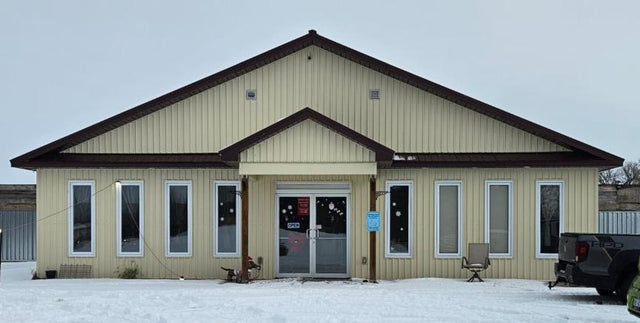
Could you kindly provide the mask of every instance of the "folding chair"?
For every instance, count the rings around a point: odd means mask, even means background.
[[[468,243],[468,257],[462,257],[462,268],[473,272],[473,276],[466,281],[471,282],[477,278],[480,282],[484,282],[481,278],[478,273],[487,269],[490,264],[489,255],[489,243]]]

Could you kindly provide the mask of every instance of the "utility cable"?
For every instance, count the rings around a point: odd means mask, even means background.
[[[8,232],[14,230],[19,229],[26,226],[38,223],[39,222],[47,219],[67,211],[73,207],[82,203],[87,202],[85,201],[80,201],[78,202],[70,205],[63,209],[43,217],[34,221],[31,221],[18,226],[12,227],[5,229],[3,227],[3,232]],[[97,191],[90,196],[90,198],[95,196],[104,191],[114,184],[116,183],[114,182],[115,183],[111,183],[98,191]]]
[[[146,240],[141,232],[140,228],[137,222],[133,217],[131,208],[128,201],[124,201],[129,211],[129,215],[137,229],[145,247],[162,266],[169,272],[177,277],[183,277],[178,274],[172,270],[162,262],[158,256],[153,252],[152,248],[148,245]],[[21,225],[8,228],[3,228],[3,233],[5,233],[38,223],[67,211],[72,208],[82,203],[87,202],[83,200],[76,203],[70,205],[65,208],[33,221],[21,224]],[[92,194],[89,198],[94,197],[111,187],[111,186],[118,182],[113,182]],[[128,198],[123,194],[125,200]]]
[[[142,234],[139,226],[137,222],[133,217],[133,213],[128,200],[126,196],[126,194],[120,194],[123,198],[129,212],[129,216],[138,230],[138,234],[143,243],[145,247],[162,266],[169,272],[177,277],[182,279],[183,277],[172,270],[160,260],[160,258],[154,253],[152,249],[147,243],[143,233]],[[121,244],[121,241],[117,242]]]

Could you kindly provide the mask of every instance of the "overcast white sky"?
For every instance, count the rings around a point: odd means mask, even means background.
[[[639,128],[640,108],[640,1],[419,1],[370,1],[353,2],[324,0],[305,5],[303,1],[261,2],[239,1],[42,1],[1,1],[0,9],[0,183],[35,183],[35,172],[9,168],[10,159],[270,49],[315,29],[322,35],[394,65],[629,160],[640,159]]]

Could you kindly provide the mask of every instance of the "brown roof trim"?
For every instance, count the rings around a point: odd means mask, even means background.
[[[161,96],[71,134],[10,160],[12,167],[26,168],[31,166],[30,160],[36,157],[53,152],[59,152],[99,135],[154,112],[241,75],[263,66],[312,44],[313,37],[310,30],[310,33],[293,40],[247,60],[214,74]]]
[[[475,111],[556,143],[570,149],[583,151],[606,160],[610,160],[618,166],[622,165],[624,159],[537,124],[488,104],[423,78],[340,44],[331,40],[318,35],[317,37],[322,38],[322,41],[314,44],[329,51],[361,64],[388,76],[394,78]]]
[[[49,153],[61,151],[134,120],[144,116],[243,74],[263,66],[305,47],[315,45],[403,82],[424,90],[473,110],[521,129],[565,147],[577,151],[582,151],[604,160],[606,164],[622,165],[624,159],[554,131],[470,97],[445,87],[386,63],[317,34],[315,30],[311,30],[307,34],[210,76],[202,79],[88,127],[15,158],[11,160],[12,167],[32,167],[30,161],[35,158]]]
[[[223,161],[235,162],[239,161],[239,156],[240,152],[301,122],[308,119],[312,120],[375,152],[376,156],[376,161],[391,161],[394,155],[394,151],[387,147],[363,135],[340,123],[308,107],[299,111],[231,145],[220,151],[220,155]]]
[[[90,168],[100,167],[111,168],[191,168],[196,167],[219,168],[230,168],[230,166],[221,160],[219,154],[115,154],[96,154],[56,153],[43,156],[29,162],[27,169],[31,169],[51,167]]]
[[[590,155],[584,153],[564,152],[546,152],[544,153],[434,153],[430,154],[420,153],[398,153],[394,155],[393,162],[385,160],[378,163],[380,168],[443,168],[466,167],[492,168],[499,167],[603,167],[604,161],[599,159],[595,159]],[[71,168],[190,168],[196,167],[217,168],[237,168],[237,161],[230,160],[223,161],[221,154],[214,153],[208,154],[79,154],[65,153],[63,154],[52,154],[41,157],[31,162],[32,166],[26,169],[54,167]],[[231,157],[238,155],[231,153]]]
[[[431,167],[436,168],[459,167],[477,167],[484,168],[507,167],[596,167],[607,168],[611,166],[618,166],[610,161],[596,158],[589,154],[578,152],[538,152],[534,153],[433,153],[429,154],[419,153],[397,153],[393,162],[389,168],[414,168]]]

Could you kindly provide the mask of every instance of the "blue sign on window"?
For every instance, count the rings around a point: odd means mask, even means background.
[[[380,225],[380,212],[378,211],[369,211],[367,214],[367,230],[370,232],[375,232],[379,231]]]

